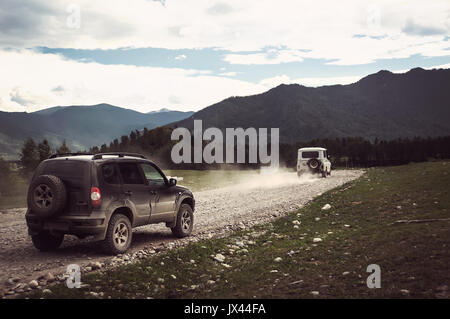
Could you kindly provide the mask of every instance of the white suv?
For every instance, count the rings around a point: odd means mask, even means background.
[[[297,170],[297,175],[300,176],[304,173],[308,172],[313,173],[321,173],[323,178],[331,174],[331,163],[328,158],[326,149],[319,147],[308,147],[304,148],[300,148],[298,151]]]

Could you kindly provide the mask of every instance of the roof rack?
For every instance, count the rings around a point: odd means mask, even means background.
[[[138,153],[120,152],[109,152],[107,153],[98,153],[94,155],[92,159],[95,160],[102,159],[104,155],[113,156],[123,157],[126,156],[136,157],[140,158],[145,159],[147,158],[143,155]]]
[[[89,155],[93,155],[90,153],[86,153],[80,152],[74,153],[70,152],[72,153],[55,153],[49,156],[49,159],[52,159],[60,157],[72,156]]]

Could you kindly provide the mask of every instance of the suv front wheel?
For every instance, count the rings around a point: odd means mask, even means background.
[[[118,254],[125,253],[129,247],[131,243],[132,237],[132,229],[130,220],[126,216],[122,214],[114,214],[110,219],[107,230],[106,236],[102,243],[103,249],[106,253],[115,255]]]
[[[193,224],[194,220],[193,211],[190,205],[186,204],[182,204],[179,209],[177,216],[176,225],[175,227],[171,228],[172,232],[176,237],[181,238],[189,236],[191,233],[193,228]]]

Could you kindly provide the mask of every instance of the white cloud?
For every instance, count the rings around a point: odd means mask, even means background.
[[[177,56],[176,55],[175,60],[184,60],[188,57],[186,55],[182,54]]]
[[[227,72],[219,73],[219,75],[224,76],[228,76],[232,77],[237,75],[238,73],[239,72],[230,71],[232,72]]]
[[[368,63],[380,58],[399,58],[419,54],[427,56],[448,56],[448,41],[443,41],[450,29],[450,2],[446,0],[425,1],[419,0],[384,0],[368,3],[358,0],[335,1],[263,0],[244,1],[238,0],[197,0],[193,3],[185,0],[166,0],[162,6],[158,1],[136,0],[131,1],[115,0],[78,0],[80,11],[80,28],[74,28],[67,24],[70,15],[66,10],[73,0],[50,1],[29,0],[25,2],[16,0],[2,0],[0,7],[0,46],[24,48],[38,46],[80,48],[86,49],[132,47],[189,48],[217,47],[235,51],[236,55],[227,56],[229,63],[278,63],[306,58],[319,58],[335,60],[334,64],[353,64]],[[272,59],[259,50],[269,47],[281,47],[280,56]],[[242,51],[246,51],[252,55],[246,59]],[[357,33],[367,37],[353,37]],[[311,50],[305,53],[302,49]]]
[[[292,62],[299,62],[303,61],[302,55],[304,52],[296,50],[278,49],[274,49],[272,48],[263,53],[239,54],[229,54],[225,56],[224,60],[232,64],[243,64],[247,65],[258,64],[276,64]]]
[[[96,104],[104,102],[145,112],[165,107],[180,110],[197,110],[233,95],[246,95],[259,93],[265,91],[264,86],[234,79],[211,75],[202,71],[171,68],[143,67],[124,65],[104,65],[96,63],[86,63],[69,60],[54,54],[42,54],[31,50],[11,51],[0,51],[0,68],[5,76],[0,77],[0,109],[7,111],[33,111],[50,106],[61,105],[85,105]]]

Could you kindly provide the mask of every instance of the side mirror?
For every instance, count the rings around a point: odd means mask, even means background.
[[[170,178],[169,181],[169,186],[175,186],[177,184],[177,180],[173,178]]]

